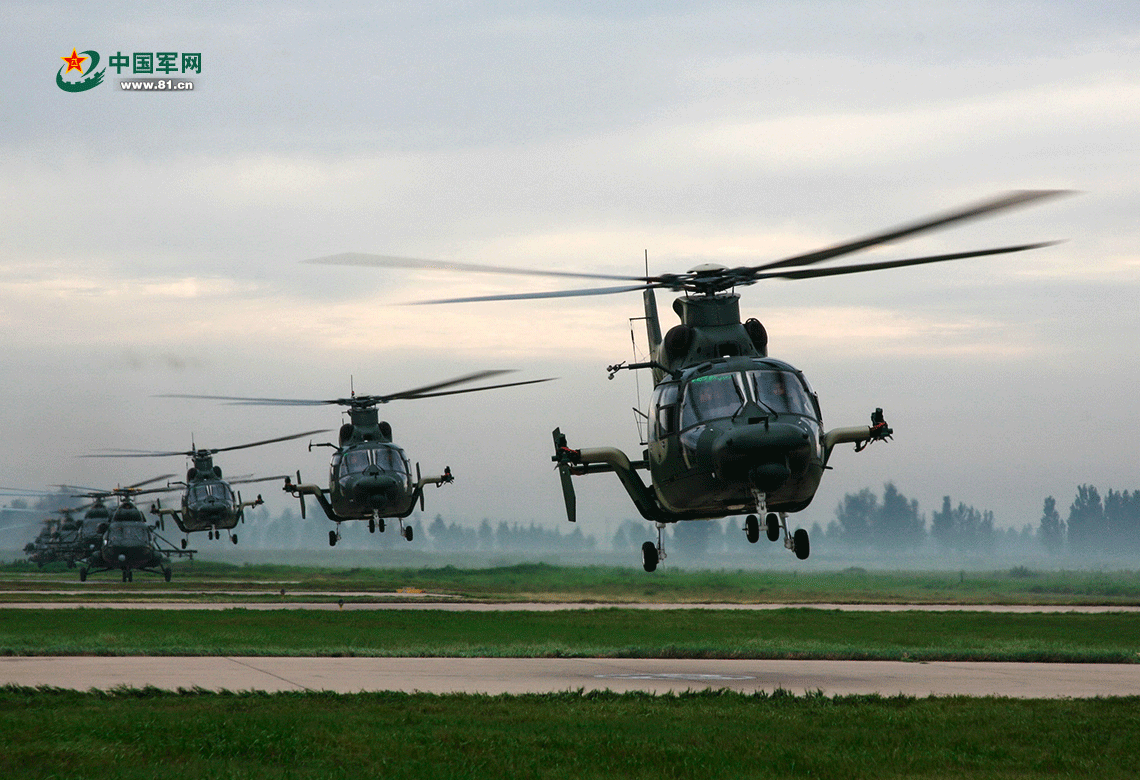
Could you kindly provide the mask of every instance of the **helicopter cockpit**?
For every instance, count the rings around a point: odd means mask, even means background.
[[[790,371],[774,369],[757,369],[737,372],[712,374],[691,379],[683,388],[672,384],[672,391],[664,390],[668,385],[661,385],[655,401],[658,435],[668,435],[670,427],[667,408],[676,403],[677,396],[681,395],[679,431],[712,420],[734,417],[749,401],[776,415],[792,414],[810,418],[818,422],[820,417],[816,404],[800,376]]]
[[[337,459],[334,458],[333,465],[334,475],[341,479],[367,471],[372,466],[377,467],[381,472],[395,475],[408,484],[411,479],[411,471],[409,463],[401,450],[390,447],[363,447],[345,451],[339,460],[340,472],[336,475]]]
[[[229,486],[222,482],[212,482],[208,483],[192,485],[189,489],[187,498],[189,503],[199,503],[208,501],[211,497],[224,502],[233,502],[233,494]]]
[[[120,523],[111,523],[105,538],[105,544],[112,547],[136,547],[145,546],[150,543],[149,530],[145,523],[124,522]]]

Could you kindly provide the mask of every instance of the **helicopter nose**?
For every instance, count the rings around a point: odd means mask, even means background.
[[[809,437],[806,431],[795,425],[782,423],[739,425],[716,439],[712,446],[712,458],[718,477],[731,481],[748,481],[759,491],[767,493],[776,492],[792,474],[787,462],[790,454],[809,445]]]
[[[395,501],[400,493],[400,483],[393,475],[379,473],[373,474],[365,474],[355,483],[354,490],[357,500],[379,509]]]

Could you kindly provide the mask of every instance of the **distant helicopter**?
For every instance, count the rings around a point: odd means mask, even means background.
[[[158,516],[160,529],[166,517],[171,517],[184,534],[206,531],[209,539],[219,539],[221,530],[229,531],[229,539],[234,544],[238,544],[238,535],[232,531],[239,522],[244,522],[244,509],[261,505],[264,501],[259,494],[254,501],[242,501],[240,493],[236,493],[230,485],[281,480],[284,476],[223,480],[220,466],[214,465],[212,456],[218,453],[254,447],[291,440],[328,431],[321,429],[235,446],[209,449],[194,447],[188,451],[120,451],[83,457],[151,457],[184,456],[192,459],[193,465],[188,469],[185,483],[172,483],[184,488],[181,501],[181,509],[163,508],[159,499],[150,507],[150,513]],[[188,538],[184,537],[180,542],[183,549],[187,548]]]
[[[351,395],[347,398],[307,400],[199,395],[169,396],[232,401],[239,404],[297,406],[336,405],[346,407],[350,420],[340,427],[338,444],[318,444],[334,450],[330,466],[329,488],[303,483],[298,471],[296,484],[288,476],[284,477],[284,490],[299,498],[302,518],[306,516],[305,495],[313,496],[336,528],[328,533],[329,544],[334,547],[341,538],[340,523],[352,520],[368,520],[370,532],[385,531],[385,519],[397,519],[401,536],[410,542],[413,538],[413,528],[402,521],[419,505],[422,511],[424,504],[423,489],[430,484],[438,486],[454,481],[449,467],[439,476],[421,477],[418,462],[414,480],[409,461],[403,449],[393,442],[391,424],[379,420],[377,406],[396,400],[409,400],[474,392],[546,382],[550,379],[530,380],[455,390],[442,390],[451,386],[477,381],[509,372],[498,370],[478,372],[413,389],[385,395]]]
[[[176,549],[160,536],[147,523],[143,513],[132,500],[133,496],[145,493],[163,492],[168,489],[142,491],[132,488],[117,488],[111,491],[100,491],[77,496],[102,500],[114,496],[118,499],[117,505],[109,511],[108,520],[100,525],[102,536],[100,547],[79,564],[80,581],[86,581],[88,574],[114,570],[121,570],[123,582],[133,581],[133,572],[137,570],[161,574],[168,583],[172,579],[171,555],[193,555],[198,551]]]
[[[769,357],[767,331],[756,318],[742,323],[735,288],[768,279],[807,279],[1024,251],[1053,244],[1046,242],[828,268],[808,268],[840,256],[1067,192],[1056,190],[1015,191],[907,225],[826,248],[754,266],[731,268],[708,263],[679,274],[628,276],[524,269],[362,254],[343,254],[306,261],[323,264],[411,268],[619,280],[627,283],[616,287],[467,297],[421,301],[428,304],[547,298],[643,291],[650,361],[609,366],[610,378],[621,369],[651,369],[654,383],[642,458],[634,460],[615,447],[572,449],[558,427],[552,433],[568,520],[577,519],[572,476],[604,472],[615,472],[641,515],[657,526],[657,541],[642,544],[643,568],[651,573],[666,556],[661,532],[669,523],[746,514],[743,530],[749,543],[759,541],[762,516],[767,537],[806,559],[810,550],[807,530],[788,531],[786,515],[805,509],[812,500],[835,446],[854,442],[856,451],[893,435],[880,408],[872,412],[870,425],[824,430],[818,397],[802,372],[785,362]],[[681,322],[661,337],[654,289],[684,293],[672,305]],[[648,469],[652,485],[648,487],[636,472]]]

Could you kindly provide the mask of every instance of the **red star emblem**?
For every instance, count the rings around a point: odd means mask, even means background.
[[[81,74],[83,73],[82,64],[89,57],[79,56],[75,48],[73,48],[73,51],[70,57],[61,57],[68,65],[66,73],[68,73],[73,69],[78,70]]]

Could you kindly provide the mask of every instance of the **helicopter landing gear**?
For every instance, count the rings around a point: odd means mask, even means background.
[[[647,572],[653,572],[657,568],[659,557],[655,546],[652,541],[647,541],[642,545],[643,567]]]
[[[654,572],[659,563],[667,557],[663,545],[662,532],[665,527],[665,523],[656,523],[657,533],[657,542],[655,546],[653,542],[648,541],[644,543],[642,547],[643,561],[643,568],[648,572]]]
[[[765,515],[765,525],[767,538],[771,543],[779,540],[782,522],[781,516],[772,512]]]
[[[172,578],[172,569],[169,567],[164,567],[163,572],[164,578],[166,582],[170,582]]]
[[[400,531],[400,535],[404,537],[406,541],[411,542],[413,538],[413,533],[412,526],[405,527],[402,519],[399,519]],[[381,524],[384,522],[381,519]],[[383,524],[381,528],[383,531]]]
[[[184,537],[181,541],[181,545],[182,549],[186,549],[188,544],[188,539]]]
[[[129,582],[133,581],[133,572],[129,569],[122,569],[122,582]]]
[[[759,539],[759,523],[758,518],[754,515],[748,515],[745,519],[745,524],[743,528],[749,543],[756,543]]]
[[[87,578],[88,570],[85,566],[79,569],[79,577],[81,582],[85,582]]]
[[[810,547],[808,533],[805,529],[797,529],[793,535],[791,548],[800,560],[804,560],[809,557]]]
[[[231,542],[235,545],[238,544],[238,536],[235,534],[231,534],[230,537]]]
[[[376,527],[376,523],[375,519],[369,519],[369,533],[375,533]]]

